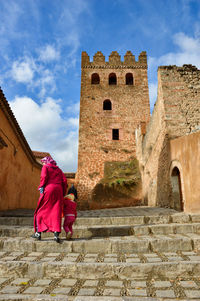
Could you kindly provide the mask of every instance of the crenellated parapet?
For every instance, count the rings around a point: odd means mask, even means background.
[[[93,60],[94,64],[104,64],[105,62],[105,56],[101,53],[103,52],[99,51],[94,55]]]
[[[138,58],[138,61],[135,60],[135,56],[133,55],[131,51],[127,51],[125,55],[124,56],[124,61],[121,60],[121,56],[119,55],[117,51],[113,51],[109,56],[109,61],[105,61],[105,57],[100,50],[93,57],[93,61],[90,61],[90,58],[86,51],[82,52],[82,65],[81,63],[82,68],[92,68],[107,69],[111,68],[124,69],[147,69],[147,56],[145,51],[141,52]]]

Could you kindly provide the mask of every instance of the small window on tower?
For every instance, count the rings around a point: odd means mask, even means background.
[[[112,129],[112,140],[119,140],[119,129]]]
[[[133,77],[132,73],[127,73],[126,76],[126,85],[133,85]]]
[[[98,74],[99,73],[93,73],[91,79],[91,84],[99,84],[100,82],[100,78]]]
[[[115,73],[111,73],[110,75],[109,73],[109,85],[116,85],[117,83],[117,78]]]
[[[108,99],[104,101],[103,104],[103,110],[112,110],[112,104],[110,100]]]

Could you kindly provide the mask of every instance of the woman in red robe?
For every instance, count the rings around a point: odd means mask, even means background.
[[[38,239],[36,240],[41,240],[41,232],[54,232],[54,239],[56,242],[60,242],[59,238],[59,234],[61,231],[62,211],[63,201],[63,196],[65,195],[67,187],[67,181],[65,176],[61,169],[57,165],[55,161],[51,157],[46,157],[40,160],[43,165],[41,173],[40,184],[38,188],[40,191],[40,197],[38,202],[37,207],[34,213],[34,225],[35,233],[32,237]]]

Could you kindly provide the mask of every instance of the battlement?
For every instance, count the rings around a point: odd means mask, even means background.
[[[119,55],[117,51],[113,51],[109,56],[109,61],[107,62],[105,61],[105,57],[100,50],[93,57],[93,61],[90,61],[90,58],[87,52],[83,51],[82,54],[82,65],[81,63],[82,68],[138,68],[147,69],[147,56],[145,51],[141,52],[138,58],[138,61],[135,60],[135,56],[133,55],[131,51],[127,51],[125,55],[124,56],[124,61],[121,60],[121,56]]]
[[[199,72],[200,70],[195,66],[191,64],[184,64],[182,67],[174,65],[160,66],[157,68],[160,70],[173,70],[181,72],[184,71],[193,71],[193,72],[195,71]]]

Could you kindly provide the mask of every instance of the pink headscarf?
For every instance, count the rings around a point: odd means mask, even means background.
[[[51,158],[50,156],[47,156],[41,159],[41,161],[42,163],[49,164],[57,165],[56,161]]]

